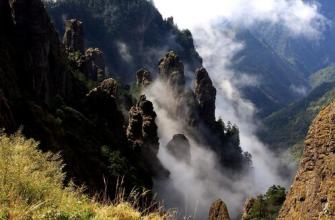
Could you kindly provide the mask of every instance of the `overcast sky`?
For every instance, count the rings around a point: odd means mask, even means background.
[[[217,21],[223,19],[232,22],[233,24],[249,26],[258,21],[263,21],[282,24],[286,27],[294,34],[303,34],[312,37],[318,36],[326,23],[326,19],[320,14],[318,5],[314,3],[305,3],[301,0],[154,0],[155,5],[163,15],[165,17],[173,16],[179,27],[192,29],[198,26],[203,26]]]

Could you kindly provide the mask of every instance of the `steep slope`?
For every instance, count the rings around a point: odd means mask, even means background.
[[[108,72],[119,78],[125,82],[130,83],[134,80],[134,73],[140,68],[145,67],[155,74],[155,69],[157,61],[167,52],[171,50],[177,52],[184,62],[188,70],[194,72],[196,68],[201,66],[202,61],[198,54],[195,50],[191,33],[187,30],[180,31],[174,23],[172,18],[167,20],[163,20],[162,16],[150,2],[145,0],[131,0],[127,1],[111,0],[62,0],[55,3],[49,3],[47,7],[56,27],[60,34],[64,34],[64,18],[67,19],[77,18],[83,22],[85,31],[85,37],[88,46],[101,47],[105,55]]]
[[[45,151],[60,152],[66,165],[64,169],[67,173],[66,182],[71,178],[75,184],[86,186],[88,192],[93,194],[106,191],[112,198],[115,194],[115,183],[118,178],[124,177],[126,190],[130,191],[134,186],[151,188],[154,173],[148,160],[144,160],[139,155],[145,154],[141,149],[135,151],[129,143],[124,129],[127,125],[126,117],[120,112],[123,108],[120,103],[124,96],[130,95],[125,92],[121,95],[112,91],[118,91],[119,85],[113,80],[106,80],[100,84],[84,75],[68,57],[64,47],[59,40],[59,37],[52,24],[41,0],[22,0],[10,1],[0,1],[0,21],[2,29],[0,33],[0,93],[0,127],[5,128],[7,132],[13,132],[20,128],[25,136],[41,141],[40,148]],[[86,59],[91,54],[85,54]]]
[[[264,120],[264,127],[259,133],[262,140],[269,144],[272,150],[277,151],[281,151],[292,150],[295,157],[299,158],[302,152],[303,142],[304,138],[307,134],[308,128],[313,119],[318,113],[322,107],[327,106],[330,102],[334,100],[335,90],[335,82],[327,82],[329,83],[324,83],[314,89],[304,98],[272,114]]]
[[[298,70],[285,59],[277,54],[269,45],[257,38],[250,31],[239,30],[236,39],[244,43],[244,48],[233,57],[232,67],[237,73],[243,73],[248,74],[249,77],[256,79],[256,83],[249,85],[242,85],[240,88],[246,98],[250,100],[259,109],[258,116],[265,117],[285,106],[289,103],[303,96],[298,90],[308,90],[308,83],[304,78],[303,73]]]
[[[330,220],[335,218],[335,189],[334,191],[335,179],[334,171],[335,157],[335,103],[331,103],[327,108],[323,109],[315,119],[309,130],[305,143],[305,149],[301,160],[299,169],[292,186],[289,192],[279,215],[278,220],[301,219],[328,219]]]

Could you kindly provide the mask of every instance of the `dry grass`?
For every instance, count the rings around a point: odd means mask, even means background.
[[[166,214],[163,214],[158,211],[149,213],[139,211],[136,200],[146,191],[140,193],[135,191],[131,196],[126,199],[122,190],[120,192],[116,201],[112,202],[98,203],[83,194],[81,189],[71,186],[63,187],[64,174],[62,171],[62,164],[59,155],[41,152],[37,149],[38,143],[33,140],[24,138],[21,134],[17,134],[10,136],[4,134],[0,134],[0,219],[8,219],[23,220],[36,219],[65,220],[70,219],[119,220],[160,220],[169,218]]]

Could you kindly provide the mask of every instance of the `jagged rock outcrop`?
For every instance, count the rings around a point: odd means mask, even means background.
[[[63,42],[67,50],[67,51],[75,65],[87,78],[96,81],[102,81],[105,77],[105,64],[103,52],[98,48],[89,48],[85,50],[83,25],[82,22],[76,19],[72,19],[65,22],[65,32],[63,38]]]
[[[85,46],[84,45],[84,31],[82,22],[76,19],[70,19],[65,22],[65,34],[64,32],[63,42],[67,50],[72,51],[70,52],[75,52],[77,51],[81,53],[84,53]]]
[[[130,142],[132,142],[134,147],[141,147],[146,145],[154,154],[158,153],[159,142],[157,141],[159,140],[157,132],[157,126],[155,120],[157,116],[153,108],[153,104],[149,101],[148,101],[144,95],[142,95],[139,100],[136,106],[132,107],[129,112],[129,124],[127,130],[127,136]]]
[[[189,163],[191,160],[191,147],[189,141],[185,135],[181,134],[177,134],[173,136],[172,140],[168,143],[166,147],[169,153],[170,152],[177,160],[182,161]]]
[[[159,140],[157,130],[157,126],[155,120],[157,116],[154,110],[152,102],[148,101],[144,95],[142,95],[139,100],[137,104],[130,109],[129,114],[129,122],[127,130],[127,136],[128,140],[132,145],[135,150],[139,151],[144,163],[146,163],[149,171],[153,176],[160,177],[166,177],[170,174],[163,166],[159,160],[157,156],[159,147]]]
[[[162,79],[171,87],[171,91],[177,96],[181,94],[184,91],[185,83],[184,66],[179,57],[175,52],[171,51],[165,55],[165,57],[160,60],[159,65],[159,74]]]
[[[300,164],[299,169],[279,215],[278,220],[305,219],[312,220],[321,219],[328,220],[335,219],[335,103],[332,104],[320,112],[318,116],[314,120],[309,130],[305,143],[305,149]]]
[[[247,199],[244,205],[243,210],[242,216],[242,220],[249,220],[251,210],[255,202],[255,199],[253,198],[249,198],[251,199]]]
[[[105,76],[105,64],[104,60],[103,53],[100,49],[96,48],[88,48],[85,52],[85,53],[78,62],[79,69],[90,79],[97,81],[98,80],[102,80]]]
[[[209,212],[209,216],[208,220],[230,220],[230,216],[229,215],[228,210],[225,204],[222,200],[216,200],[211,206]]]
[[[205,68],[204,69],[203,67],[196,70],[195,92],[196,98],[199,104],[199,115],[202,120],[209,126],[212,126],[215,121],[215,106],[216,94],[216,90]]]
[[[145,88],[151,84],[152,83],[152,79],[151,74],[149,71],[150,70],[144,69],[139,69],[141,70],[137,71],[136,75],[137,81],[137,86],[139,86],[141,88]]]

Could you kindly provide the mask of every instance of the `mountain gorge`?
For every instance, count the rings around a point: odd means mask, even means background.
[[[232,54],[228,69],[233,73],[230,83],[238,93],[232,102],[226,102],[224,85],[215,77],[226,72],[212,66],[207,55],[200,57],[201,46],[189,30],[180,30],[172,17],[164,19],[152,1],[142,0],[64,0],[52,1],[30,0],[0,0],[0,126],[0,182],[0,219],[135,219],[207,219],[214,220],[245,219],[313,219],[318,216],[327,219],[334,218],[333,199],[333,126],[334,68],[332,62],[332,47],[324,48],[330,41],[332,34],[330,26],[319,48],[302,40],[295,41],[277,26],[261,24],[258,30],[227,27],[226,31],[235,33],[234,40],[243,46]],[[291,189],[286,196],[285,188],[289,180],[282,176],[291,174],[278,158],[290,150],[297,158],[301,158],[300,167]],[[320,0],[326,15],[332,18],[326,7],[330,2]],[[247,103],[247,108],[241,108],[238,102]]]

